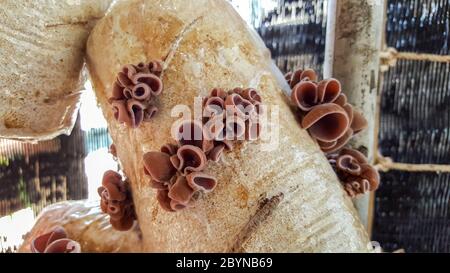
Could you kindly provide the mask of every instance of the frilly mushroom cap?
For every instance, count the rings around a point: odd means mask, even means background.
[[[347,113],[349,117],[350,123],[350,127],[352,130],[354,135],[359,133],[368,127],[368,122],[360,112],[356,111],[350,103],[348,103],[347,98],[344,94],[340,94],[334,103],[335,103],[344,108]]]
[[[380,179],[379,172],[369,164],[363,164],[362,166],[361,177],[366,180],[369,181],[369,185],[370,185],[369,191],[374,191],[378,189],[380,183]]]
[[[143,99],[147,99],[153,96],[158,96],[162,93],[163,89],[163,84],[160,78],[153,74],[149,73],[138,73],[132,77],[131,80],[134,85],[137,86],[137,85],[142,86],[142,84],[147,86],[150,90],[150,93]]]
[[[186,120],[180,124],[176,133],[176,141],[181,145],[179,146],[188,145],[195,146],[206,151],[207,152],[211,147],[211,141],[205,133],[203,126],[200,122],[192,120]]]
[[[208,117],[212,117],[214,115],[219,115],[223,113],[223,109],[225,108],[225,102],[223,98],[216,96],[217,97],[213,97],[205,98],[204,107],[204,115]]]
[[[233,149],[233,142],[245,140],[258,140],[262,129],[259,120],[259,116],[261,113],[261,108],[262,98],[256,90],[252,88],[243,89],[237,88],[226,92],[221,89],[216,88],[211,91],[210,96],[204,99],[204,107],[207,118],[203,120],[204,126],[204,136],[208,139],[212,139],[213,143],[209,150],[204,150],[207,155],[208,159],[218,162],[224,150],[229,150]],[[225,105],[223,107],[227,109],[221,109],[223,100]]]
[[[361,170],[362,170],[359,162],[355,158],[350,155],[343,155],[338,158],[338,159],[336,163],[338,169],[342,171],[346,172],[352,175],[357,175],[361,174]]]
[[[110,200],[119,201],[124,201],[126,198],[126,193],[124,188],[122,184],[122,179],[121,175],[116,172],[110,170],[110,171],[105,172],[105,173],[102,180],[102,185],[107,192],[108,197]]]
[[[115,119],[120,123],[124,123],[128,125],[129,126],[133,126],[134,122],[131,116],[128,112],[128,108],[125,100],[115,100],[111,103],[112,105]]]
[[[303,119],[302,124],[303,128],[308,130],[315,139],[325,142],[335,141],[344,135],[350,126],[348,116],[343,108],[336,104],[330,103],[315,106]]]
[[[227,97],[228,93],[222,89],[218,88],[213,88],[215,89],[212,89],[210,93],[210,97],[219,97],[223,100]]]
[[[318,88],[318,94],[320,102],[325,103],[330,103],[334,102],[338,98],[341,93],[341,85],[339,81],[335,79],[332,78],[330,79],[323,80],[319,83]]]
[[[316,72],[312,69],[308,69],[304,70],[299,69],[293,72],[287,73],[285,77],[287,81],[291,88],[292,89],[301,81],[313,81],[313,82],[317,81],[317,76]]]
[[[62,227],[58,227],[53,230],[34,239],[31,244],[31,251],[34,253],[80,253],[81,251],[80,245],[76,242],[67,238],[67,234]]]
[[[162,208],[167,211],[171,212],[175,211],[171,206],[171,200],[169,196],[168,197],[169,191],[170,190],[158,190],[157,193],[156,198]]]
[[[144,155],[143,160],[145,170],[146,174],[150,175],[153,180],[160,182],[169,181],[172,176],[177,172],[173,165],[170,159],[170,155],[166,153],[162,152],[149,152]],[[168,146],[167,149],[172,148]]]
[[[347,98],[342,92],[341,83],[337,80],[332,78],[323,80],[317,84],[317,77],[313,70],[298,70],[293,73],[286,74],[286,78],[292,87],[291,99],[293,103],[299,109],[302,128],[306,129],[317,142],[323,152],[328,153],[333,153],[344,147],[353,136],[367,127],[367,122],[359,112],[354,111],[352,105],[348,103]]]
[[[241,118],[246,119],[255,111],[255,107],[253,103],[252,102],[248,100],[243,98],[240,94],[234,93],[229,95],[228,95],[226,99],[225,100],[225,104],[226,110],[229,115],[236,115]]]
[[[185,176],[179,176],[176,181],[171,187],[168,193],[168,196],[173,200],[177,202],[177,204],[180,204],[185,206],[189,203],[195,192],[194,189],[189,186]]]
[[[180,147],[177,152],[177,156],[178,160],[174,162],[172,159],[172,162],[177,170],[181,172],[185,175],[189,172],[198,172],[203,170],[206,166],[207,162],[207,158],[203,150],[195,146],[189,145],[185,145]]]
[[[220,144],[216,146],[215,146],[210,152],[208,156],[210,160],[215,161],[213,162],[218,162],[222,155],[225,149],[225,145],[224,144]]]
[[[45,253],[81,253],[81,248],[78,242],[68,239],[59,239],[49,244],[45,250]]]
[[[133,66],[136,72],[135,73],[139,72],[140,73],[151,73],[157,76],[158,77],[160,77],[163,70],[162,63],[159,61],[151,61],[151,62],[147,64],[142,62],[135,66]]]
[[[111,144],[108,151],[115,159],[117,156],[117,150],[115,144]]]
[[[150,187],[156,190],[166,190],[168,189],[168,185],[164,182],[158,182],[152,179],[150,179]]]
[[[103,213],[107,213],[110,217],[110,222],[115,229],[121,231],[129,230],[132,226],[136,217],[134,212],[134,208],[130,193],[126,183],[122,180],[122,176],[118,173],[113,171],[106,171],[103,177],[102,186],[98,188],[98,193],[101,197],[100,206]]]
[[[348,129],[344,135],[338,139],[334,141],[330,142],[326,142],[318,141],[318,143],[324,153],[332,153],[337,151],[344,147],[350,140],[353,136],[354,134],[352,129]]]
[[[145,100],[151,97],[152,95],[152,91],[151,87],[144,83],[140,83],[133,87],[133,89],[131,90],[131,94],[130,95],[128,95],[137,100]]]
[[[363,164],[368,162],[366,157],[364,154],[357,150],[348,148],[344,148],[340,153],[342,155],[349,155],[356,159],[359,162],[357,163]]]
[[[159,77],[161,77],[161,76],[163,69],[162,63],[159,61],[152,61],[148,64],[149,72],[150,72]],[[144,71],[142,72],[146,72],[148,71]]]
[[[137,72],[136,67],[130,64],[128,64],[123,67],[121,72],[118,73],[116,83],[117,81],[118,85],[124,88],[127,88],[132,87],[132,80],[131,80],[133,77]]]
[[[355,134],[356,134],[362,131],[368,127],[368,123],[367,121],[361,113],[355,111],[354,113],[353,120],[351,124],[351,128],[354,130]]]
[[[339,178],[343,184],[344,188],[352,198],[370,191],[374,191],[378,188],[380,181],[379,172],[369,164],[366,157],[360,152],[354,149],[344,148],[338,153],[329,155],[328,158],[331,164],[334,168]]]
[[[303,111],[308,111],[318,104],[319,100],[318,92],[318,88],[315,83],[308,81],[304,81],[306,82],[301,82],[296,85],[292,91],[291,98],[295,105]]]
[[[67,238],[67,235],[65,231],[62,227],[58,227],[53,230],[34,239],[31,245],[31,248],[32,252],[40,253],[44,253],[48,245],[53,242],[60,239]]]
[[[262,102],[262,98],[261,97],[257,91],[257,90],[252,88],[248,88],[248,89],[243,90],[241,94],[243,98],[249,101],[253,104],[261,103]]]
[[[167,144],[161,147],[161,152],[150,152],[144,155],[144,167],[146,174],[152,177],[150,181],[151,187],[157,190],[157,200],[163,209],[170,212],[178,211],[189,207],[196,193],[200,191],[210,192],[215,186],[216,181],[214,177],[205,174],[201,172],[206,166],[207,158],[203,150],[198,147],[191,145],[178,146],[173,144]],[[156,165],[151,163],[156,161]],[[220,146],[224,149],[224,145]]]
[[[168,143],[168,144],[163,145],[160,150],[161,152],[166,154],[170,156],[174,155],[176,154],[179,147],[177,145]]]
[[[203,189],[197,188],[192,188],[188,183],[187,177],[192,173],[197,173],[206,168],[207,158],[203,150],[198,147],[191,145],[186,145],[180,146],[172,144],[166,144],[161,147],[161,152],[149,152],[144,157],[144,167],[146,174],[152,177],[150,181],[151,187],[157,190],[157,200],[163,209],[170,212],[179,211],[189,206],[196,193]],[[154,160],[158,164],[151,164]],[[204,175],[205,177],[210,178],[210,176]]]
[[[113,108],[115,118],[119,123],[123,123],[132,128],[137,128],[142,122],[150,120],[156,113],[158,109],[153,104],[153,100],[163,92],[163,84],[160,78],[162,71],[162,64],[157,61],[153,61],[148,64],[141,63],[137,65],[125,65],[122,70],[118,74],[116,80],[113,85],[111,96],[109,100]]]
[[[217,184],[217,180],[215,177],[199,172],[194,172],[192,173],[191,173],[186,176],[187,182],[190,187],[196,191],[200,191],[201,190],[206,192],[210,192],[214,190]]]

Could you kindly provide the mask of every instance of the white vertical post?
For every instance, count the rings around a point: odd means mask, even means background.
[[[357,109],[363,113],[369,123],[369,127],[351,143],[353,147],[366,150],[370,162],[374,163],[376,130],[375,120],[377,108],[377,98],[379,78],[380,54],[383,34],[385,30],[385,0],[328,0],[327,31],[324,70],[324,77],[334,77],[341,81],[344,93],[348,96],[349,100]],[[366,228],[370,229],[370,194],[356,200],[355,205]]]

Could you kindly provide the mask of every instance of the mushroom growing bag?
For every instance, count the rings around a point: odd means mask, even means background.
[[[142,250],[141,246],[140,233],[138,228],[132,229],[126,232],[121,232],[113,229],[109,222],[109,217],[101,212],[98,201],[91,201],[82,200],[78,201],[67,201],[54,204],[44,209],[37,217],[36,223],[30,232],[24,237],[24,241],[19,248],[19,252],[24,253],[28,253],[32,251],[33,240],[56,228],[63,228],[70,238],[78,242],[81,248],[81,252],[87,253],[98,252],[110,253],[141,252]]]
[[[319,146],[297,122],[288,101],[290,89],[280,72],[273,64],[268,51],[260,39],[225,0],[168,1],[148,0],[117,1],[108,14],[98,22],[90,36],[87,47],[88,68],[98,101],[109,124],[109,128],[122,169],[131,190],[137,219],[143,235],[143,249],[150,252],[366,252],[371,250],[370,242],[352,204]],[[194,113],[196,101],[200,101],[200,108],[215,105],[222,109],[225,105],[236,104],[248,106],[255,113],[269,117],[254,139],[236,128],[248,128],[248,121],[233,123],[230,130],[245,137],[240,141],[226,142],[222,140],[192,142],[175,138],[173,132],[178,130],[179,108]],[[192,128],[205,121],[192,116]],[[217,148],[223,149],[218,156]],[[260,112],[258,104],[265,110]],[[112,214],[106,206],[104,210]]]
[[[85,44],[93,24],[98,19],[102,17],[110,4],[111,0],[23,0],[19,1],[11,0],[3,0],[0,5],[0,133],[0,137],[13,139],[38,140],[50,139],[62,134],[70,134],[75,121],[82,87],[85,79],[82,75],[82,69],[84,64]]]

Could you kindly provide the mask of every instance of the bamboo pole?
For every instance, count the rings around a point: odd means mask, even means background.
[[[374,163],[375,156],[374,145],[375,147],[376,129],[375,118],[377,114],[377,99],[379,79],[380,55],[384,30],[385,0],[329,0],[328,5],[327,37],[325,54],[324,77],[334,77],[341,81],[344,93],[348,96],[349,100],[356,108],[362,112],[369,122],[369,127],[351,143],[353,147],[366,152],[370,162]],[[361,220],[368,230],[370,230],[370,193],[354,201],[360,215]]]

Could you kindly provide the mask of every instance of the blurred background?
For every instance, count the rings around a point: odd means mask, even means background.
[[[379,128],[377,136],[379,159],[392,161],[389,168],[381,168],[381,186],[372,198],[373,206],[371,232],[372,239],[380,243],[385,252],[403,249],[407,252],[450,252],[450,172],[448,167],[450,160],[450,68],[449,60],[450,0],[387,0],[385,32],[383,36],[384,47],[399,52],[417,53],[410,58],[399,58],[395,64],[384,68],[379,81],[379,103],[380,115],[376,122]],[[86,83],[82,104],[75,128],[70,136],[61,136],[54,140],[30,144],[9,140],[0,139],[0,252],[15,252],[24,234],[32,227],[35,217],[46,206],[63,200],[97,199],[97,189],[104,171],[118,168],[108,150],[111,141],[106,126],[106,122],[97,106],[90,84]],[[256,29],[272,53],[273,60],[283,72],[298,68],[313,68],[321,74],[324,66],[328,0],[230,0],[250,26]]]

